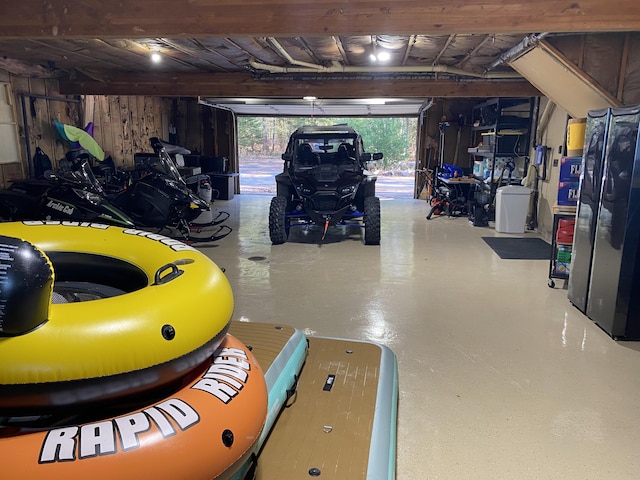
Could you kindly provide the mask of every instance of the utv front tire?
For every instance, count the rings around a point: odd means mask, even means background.
[[[379,245],[381,236],[380,231],[380,201],[378,197],[373,196],[364,198],[364,215],[363,219],[364,225],[364,241],[365,245]]]
[[[271,241],[273,245],[278,245],[286,242],[288,235],[288,230],[286,222],[286,210],[287,200],[285,197],[277,196],[272,198],[270,206],[269,217],[269,232]]]

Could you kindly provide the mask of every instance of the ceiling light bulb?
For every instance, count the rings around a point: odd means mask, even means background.
[[[384,62],[389,60],[390,59],[390,55],[388,52],[384,51],[378,53],[377,58],[379,61]]]
[[[303,98],[304,100],[313,102],[313,101],[317,100],[317,97],[313,96],[304,96]]]
[[[160,54],[156,52],[153,52],[151,55],[151,60],[153,63],[157,63],[161,62],[161,58],[162,59]]]

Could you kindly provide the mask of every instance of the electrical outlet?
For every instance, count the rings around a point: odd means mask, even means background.
[[[555,158],[553,160],[553,167],[557,167],[558,165],[558,160],[559,159]]]

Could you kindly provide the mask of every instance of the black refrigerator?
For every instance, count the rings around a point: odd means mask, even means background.
[[[610,115],[610,109],[589,111],[585,128],[585,140],[580,175],[579,200],[577,205],[572,252],[572,261],[568,285],[568,298],[581,312],[586,313],[594,242],[602,178],[602,170],[604,162],[605,144]]]
[[[572,292],[569,299],[579,308],[578,286],[587,283],[586,304],[585,314],[615,339],[640,339],[640,226],[640,138],[638,134],[640,123],[640,106],[609,109],[606,115],[607,119],[600,172],[595,167],[593,175],[600,175],[599,197],[596,208],[591,210],[594,217],[586,230],[578,225],[582,199],[580,194],[574,242],[578,255],[573,257],[569,285]],[[589,238],[585,236],[592,236],[592,247],[590,256],[587,251]],[[588,170],[586,150],[583,155],[583,167]],[[590,272],[586,280],[583,273],[589,269],[586,263],[590,263]],[[591,200],[585,197],[585,202]]]

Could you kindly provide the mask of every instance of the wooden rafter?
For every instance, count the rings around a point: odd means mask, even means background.
[[[350,62],[347,54],[344,48],[344,46],[339,36],[334,36],[332,37],[341,55],[342,59],[342,64],[345,65],[350,65],[351,62]]]
[[[490,40],[494,38],[494,35],[490,34],[491,35],[486,35],[483,39],[458,62],[454,65],[457,67],[460,67],[470,59],[474,55]]]
[[[617,92],[617,99],[621,102],[623,102],[624,85],[628,63],[629,52],[630,46],[630,34],[626,33],[625,35],[622,54],[621,57],[620,67],[618,79]]]
[[[386,0],[353,0],[346,3],[333,0],[257,0],[250,2],[236,0],[197,2],[190,0],[164,0],[128,2],[106,2],[102,0],[89,0],[74,3],[71,9],[66,2],[43,2],[39,0],[3,0],[3,13],[0,17],[0,38],[54,38],[58,37],[93,38],[126,38],[219,36],[224,37],[237,35],[254,36],[348,35],[364,35],[378,32],[390,35],[470,33],[590,32],[640,30],[640,3],[636,0],[508,0],[468,0],[464,2],[452,2],[448,0],[408,0],[393,2]]]
[[[335,81],[316,77],[308,79],[282,80],[260,80],[247,74],[235,73],[212,74],[190,73],[150,73],[112,74],[103,82],[97,82],[89,79],[83,80],[60,79],[60,91],[65,94],[130,95],[200,96],[300,98],[306,95],[313,95],[319,98],[373,98],[390,96],[411,98],[442,97],[536,96],[540,94],[537,89],[525,81],[479,81],[465,82],[449,80],[435,80],[415,78],[397,79],[384,78],[373,81],[369,78]]]
[[[241,51],[248,57],[254,56],[253,55],[238,43],[232,39],[228,38],[227,38],[223,40],[226,42],[224,43],[226,43],[232,46],[232,47]]]
[[[452,35],[449,35],[444,45],[434,59],[432,63],[434,65],[438,65],[439,62],[446,50],[449,46],[454,40],[456,36],[455,34],[450,34]]]
[[[190,69],[194,69],[202,70],[202,68],[195,63],[176,57],[169,55],[164,55],[163,57],[170,61],[186,67]],[[163,43],[167,46],[184,54],[185,55],[193,57],[186,49],[177,45],[173,42],[166,41],[163,39],[158,39],[158,43]],[[145,51],[149,50],[146,45],[142,45],[134,40],[127,40],[125,42],[136,46],[138,50]]]
[[[86,60],[95,60],[94,56],[84,53],[75,51],[55,45],[49,43],[45,45],[44,43],[38,40],[29,40],[29,42],[39,46],[58,51],[63,55],[73,58],[74,57],[80,58]],[[122,67],[122,64],[121,64],[107,60],[100,60],[99,62],[105,65],[109,65],[117,67]],[[111,45],[108,46],[112,47]]]
[[[321,61],[316,55],[312,48],[311,49],[305,40],[304,37],[296,37],[296,41],[300,44],[302,49],[308,54],[315,64],[316,63],[320,65]]]
[[[406,65],[407,60],[409,56],[411,49],[415,44],[417,40],[417,35],[411,35],[408,40],[407,44],[401,65]]]
[[[198,59],[198,61],[206,63],[213,66],[217,69],[224,72],[228,72],[229,70],[212,61],[211,60],[200,55],[198,51],[184,46],[170,39],[163,38],[159,38],[158,41],[163,44],[187,56]],[[210,49],[203,45],[196,39],[190,40],[197,46],[199,50],[204,51],[215,56],[222,57],[226,62],[230,61],[217,52]],[[194,67],[202,70],[202,68],[196,65]]]

